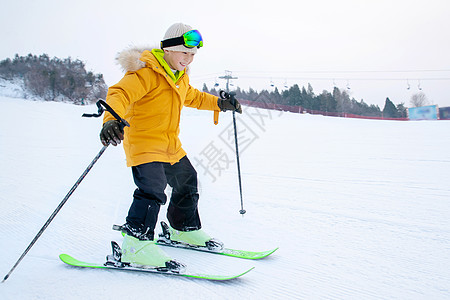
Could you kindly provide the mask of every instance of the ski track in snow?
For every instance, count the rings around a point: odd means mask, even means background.
[[[165,247],[169,255],[187,264],[192,271],[218,273],[236,272],[255,266],[253,271],[236,280],[219,282],[128,272],[73,268],[59,261],[58,255],[65,252],[85,261],[102,262],[110,251],[110,240],[123,241],[120,233],[111,230],[112,224],[123,224],[135,187],[121,147],[107,150],[8,280],[0,286],[1,299],[323,299],[450,299],[450,141],[450,121],[401,122],[346,119],[265,111],[258,111],[267,119],[252,128],[257,137],[247,145],[244,131],[240,130],[242,183],[246,215],[239,215],[240,202],[234,153],[220,138],[231,123],[231,114],[221,114],[219,126],[212,125],[212,114],[186,108],[183,112],[181,130],[183,145],[194,165],[201,152],[212,142],[233,161],[215,180],[197,164],[200,184],[200,210],[204,229],[231,248],[265,250],[280,246],[279,250],[266,259],[252,261]],[[96,112],[96,107],[33,101],[0,97],[5,125],[0,130],[0,219],[1,249],[0,272],[7,273],[78,178],[101,148],[98,137],[101,120],[80,118],[82,112]],[[241,129],[255,121],[254,109],[246,108],[244,114],[237,117]],[[165,220],[165,206],[160,212],[160,220]]]

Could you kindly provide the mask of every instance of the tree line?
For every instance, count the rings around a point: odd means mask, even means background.
[[[251,88],[247,91],[240,89],[239,87],[235,90],[237,98],[253,101],[260,101],[269,102],[274,104],[294,106],[300,106],[304,109],[329,113],[353,114],[357,115],[373,117],[396,118],[407,118],[407,109],[403,103],[396,105],[387,97],[383,110],[377,105],[370,105],[364,102],[364,100],[358,101],[350,97],[347,91],[334,87],[332,94],[325,90],[319,94],[315,94],[311,85],[300,88],[298,84],[294,84],[293,86],[281,92],[276,88],[272,91],[263,90],[259,93]],[[209,90],[205,83],[202,90],[218,96],[218,91],[213,88]]]
[[[21,80],[25,91],[35,97],[50,101],[68,101],[77,104],[86,104],[94,102],[98,99],[106,97],[108,87],[105,83],[102,74],[96,74],[86,71],[84,63],[78,59],[74,60],[70,58],[60,59],[55,57],[51,59],[47,54],[38,56],[30,54],[23,56],[16,55],[12,60],[8,58],[0,62],[0,77],[6,80]],[[280,92],[276,87],[273,91],[262,90],[258,92],[251,88],[247,91],[239,88],[235,90],[237,98],[253,101],[262,101],[281,105],[300,106],[304,109],[328,113],[351,114],[373,117],[398,118],[404,118],[408,115],[404,103],[396,105],[387,97],[383,111],[376,105],[369,105],[362,100],[358,101],[350,97],[346,90],[341,90],[335,87],[331,93],[325,90],[319,94],[315,94],[310,84],[301,88],[297,83],[289,88]],[[209,90],[205,83],[202,90],[212,94],[218,95],[218,91],[213,88]]]
[[[60,59],[55,57],[51,59],[47,54],[38,56],[30,54],[26,56],[19,56],[17,53],[13,59],[8,58],[0,62],[0,77],[6,80],[20,80],[25,91],[35,97],[50,101],[65,101],[72,102],[76,104],[86,104],[94,102],[98,99],[106,97],[107,87],[104,81],[102,74],[96,74],[86,71],[84,63],[77,59],[74,60],[70,58]]]

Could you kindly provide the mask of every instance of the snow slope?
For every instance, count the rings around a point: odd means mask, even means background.
[[[450,299],[450,121],[405,122],[349,119],[293,114],[246,108],[244,115],[238,117],[245,216],[239,215],[240,203],[230,114],[221,114],[219,126],[212,125],[212,113],[187,109],[183,111],[181,139],[199,175],[201,191],[200,207],[204,229],[231,247],[258,250],[280,247],[271,257],[258,261],[249,261],[164,247],[170,255],[196,270],[219,273],[256,266],[254,270],[237,280],[226,282],[205,281],[137,273],[102,270],[78,269],[64,265],[58,258],[59,253],[67,253],[84,260],[101,262],[110,251],[110,240],[121,242],[120,234],[111,230],[111,224],[124,222],[134,188],[130,170],[126,168],[122,147],[109,147],[10,278],[0,286],[0,299],[400,299]],[[0,97],[3,125],[0,130],[0,276],[6,274],[90,162],[101,148],[98,137],[101,120],[80,118],[82,112],[96,112],[95,106],[80,106]],[[160,220],[166,219],[162,210]]]

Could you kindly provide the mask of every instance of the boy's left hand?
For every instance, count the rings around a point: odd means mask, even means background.
[[[221,110],[222,111],[224,112],[229,110],[238,112],[238,113],[242,114],[242,110],[241,105],[237,99],[233,99],[235,100],[235,105],[232,104],[231,99],[220,99],[219,97],[218,101],[218,105]]]

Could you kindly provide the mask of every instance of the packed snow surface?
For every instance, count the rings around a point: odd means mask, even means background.
[[[112,270],[82,269],[65,265],[57,257],[62,252],[86,261],[103,262],[110,250],[110,240],[122,241],[121,235],[111,230],[111,225],[123,223],[135,189],[130,170],[126,166],[122,147],[109,147],[9,279],[0,285],[0,299],[450,299],[450,121],[391,121],[348,119],[277,112],[247,107],[237,120],[245,215],[238,214],[241,209],[231,113],[222,113],[219,126],[214,126],[212,112],[184,109],[181,122],[181,139],[191,161],[198,171],[201,197],[199,206],[204,230],[231,248],[262,250],[281,247],[267,259],[252,261],[165,247],[166,252],[194,271],[217,274],[241,271],[253,266],[254,270],[235,281],[219,282]],[[0,273],[6,274],[101,148],[98,138],[101,120],[81,118],[81,114],[95,112],[97,107],[0,97],[2,125],[0,131]],[[159,219],[166,220],[164,206]]]

